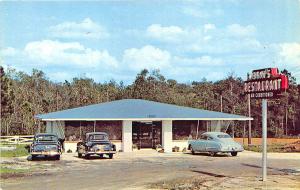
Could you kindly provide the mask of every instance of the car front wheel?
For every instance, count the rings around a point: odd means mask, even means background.
[[[55,158],[55,160],[60,160],[60,155],[56,155]]]
[[[237,156],[238,153],[236,152],[231,152],[232,157],[233,156]]]
[[[112,159],[113,158],[113,154],[109,154],[109,158]]]

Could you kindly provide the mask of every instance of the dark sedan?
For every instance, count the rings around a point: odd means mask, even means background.
[[[114,154],[116,153],[116,146],[110,142],[108,137],[107,133],[101,132],[91,132],[93,133],[88,133],[86,134],[86,138],[84,142],[79,142],[77,145],[77,147],[78,157],[82,157],[83,155],[87,158],[91,155],[98,155],[102,158],[104,154],[109,156],[110,159],[112,159]]]
[[[34,159],[39,156],[52,157],[53,157],[57,160],[59,160],[62,152],[61,143],[60,143],[58,138],[57,135],[48,133],[39,133],[34,136],[34,138],[33,142],[30,147],[30,153],[32,157],[32,159]]]

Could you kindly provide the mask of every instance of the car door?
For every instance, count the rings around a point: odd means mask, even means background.
[[[196,144],[195,148],[196,146],[196,151],[202,152],[206,150],[207,136],[205,135],[201,135],[197,141],[196,140]]]
[[[210,151],[216,151],[217,149],[216,143],[212,137],[208,136],[207,139],[205,146],[205,150],[209,152]]]

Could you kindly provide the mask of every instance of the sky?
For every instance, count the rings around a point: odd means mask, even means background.
[[[135,1],[56,1],[44,2],[30,1],[14,2],[0,1],[0,64],[6,69],[11,68],[28,73],[34,68],[42,70],[51,81],[60,82],[83,76],[92,78],[99,83],[111,80],[122,81],[126,84],[131,83],[142,69],[154,70],[158,69],[167,78],[187,83],[204,79],[215,81],[222,79],[231,74],[246,79],[247,73],[255,69],[277,67],[281,70],[287,68],[300,84],[300,0],[294,0],[217,0],[155,1]]]

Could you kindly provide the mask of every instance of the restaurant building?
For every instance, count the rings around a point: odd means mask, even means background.
[[[84,138],[87,132],[104,132],[108,133],[110,139],[116,146],[118,151],[130,152],[136,149],[150,148],[154,148],[158,146],[162,146],[165,152],[172,152],[172,148],[176,146],[182,150],[187,147],[187,140],[196,138],[202,133],[208,131],[226,131],[231,121],[245,121],[253,119],[245,116],[224,113],[162,103],[139,99],[124,99],[119,100],[75,108],[45,114],[37,115],[36,118],[46,122],[46,133],[56,133],[60,138],[65,139],[65,151],[69,150],[76,151],[76,143]]]

